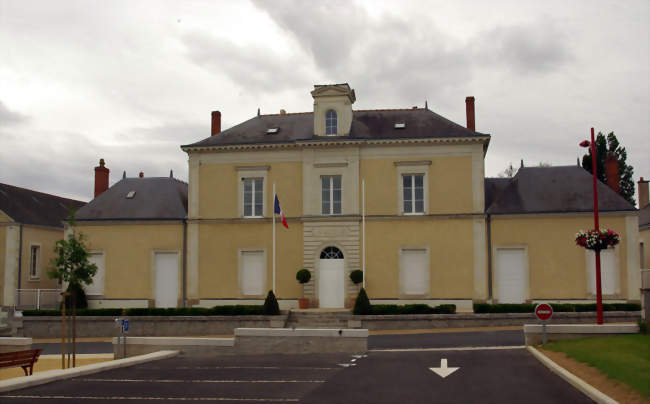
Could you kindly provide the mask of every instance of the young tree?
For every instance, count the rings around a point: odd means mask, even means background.
[[[76,307],[83,308],[87,305],[83,285],[90,285],[93,281],[93,277],[97,271],[97,266],[88,260],[90,254],[85,244],[85,238],[82,233],[75,231],[74,226],[74,215],[71,215],[69,223],[72,231],[66,239],[58,240],[55,245],[54,251],[56,256],[51,262],[47,275],[52,279],[56,279],[60,282],[64,282],[68,283],[68,287],[67,291],[72,293],[75,297]]]
[[[512,163],[509,163],[508,167],[503,171],[498,174],[498,177],[503,178],[511,178],[515,176],[519,168],[515,168]]]
[[[619,175],[620,179],[619,183],[621,191],[621,196],[634,205],[635,201],[634,197],[635,187],[633,179],[633,167],[626,164],[627,153],[625,148],[621,147],[613,131],[606,136],[599,132],[596,139],[595,145],[597,158],[596,165],[597,178],[602,182],[606,183],[605,161],[608,153],[612,153],[616,158],[618,162]],[[582,167],[592,174],[592,160],[591,151],[590,147],[588,153],[583,156],[582,161]]]

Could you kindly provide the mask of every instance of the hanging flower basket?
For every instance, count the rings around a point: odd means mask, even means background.
[[[610,229],[600,229],[600,231],[592,229],[586,232],[581,229],[576,235],[576,244],[587,249],[598,251],[606,249],[611,246],[615,246],[620,242],[620,238],[619,234]]]

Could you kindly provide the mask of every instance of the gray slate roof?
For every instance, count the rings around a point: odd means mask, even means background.
[[[642,227],[649,227],[650,225],[650,204],[647,204],[644,208],[640,209],[639,214],[639,226]]]
[[[201,141],[180,147],[197,147],[256,144],[291,143],[306,141],[323,141],[327,142],[353,140],[406,139],[431,138],[469,138],[485,136],[489,135],[471,131],[427,109],[399,109],[395,110],[375,110],[353,111],[353,120],[349,136],[333,137],[314,136],[313,113],[293,113],[282,115],[263,115],[257,116]],[[399,122],[405,122],[407,126],[403,129],[395,129],[394,125]],[[280,128],[277,134],[269,134],[265,132],[270,128]]]
[[[179,220],[185,218],[187,214],[187,199],[188,185],[184,182],[168,177],[151,177],[149,178],[130,178],[122,179],[89,203],[77,212],[76,219],[80,221],[105,220],[169,220],[174,219]],[[133,199],[126,199],[127,194],[131,191],[136,191]]]
[[[503,180],[491,178],[485,181],[491,187],[490,204],[486,204],[487,214],[549,213],[588,212],[593,210],[593,189],[592,176],[589,172],[578,166],[558,166],[556,167],[526,167],[520,168],[516,175],[503,187]],[[605,184],[599,181],[597,185],[600,211],[636,211],[635,207]],[[488,194],[488,185],[486,185],[486,203]]]
[[[63,228],[63,221],[67,219],[71,209],[77,209],[85,205],[85,202],[66,198],[0,183],[0,209],[17,223],[37,225]]]

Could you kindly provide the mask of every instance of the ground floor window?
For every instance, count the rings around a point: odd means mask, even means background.
[[[30,248],[30,271],[29,273],[30,279],[38,279],[40,276],[40,245],[32,245]]]
[[[105,258],[103,252],[91,252],[89,255],[89,262],[95,264],[97,267],[97,271],[93,278],[93,283],[85,286],[85,291],[87,295],[104,295],[105,271]]]
[[[239,277],[241,294],[247,296],[257,296],[264,295],[266,283],[266,275],[265,254],[263,250],[242,250],[240,253],[240,273]]]
[[[425,295],[429,293],[429,257],[428,250],[424,248],[402,248],[400,251],[400,269],[399,273],[400,283],[400,293],[403,295]]]
[[[616,258],[615,249],[607,249],[600,252],[601,264],[601,286],[602,294],[607,295],[618,294],[618,272]],[[591,250],[586,250],[587,257],[586,272],[587,270],[588,293],[591,295],[596,295],[596,278],[595,253]]]

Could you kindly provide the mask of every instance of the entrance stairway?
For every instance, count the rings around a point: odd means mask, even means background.
[[[317,328],[321,329],[326,328],[330,328],[339,329],[348,328],[348,320],[352,319],[353,316],[350,310],[307,309],[305,310],[292,309],[289,313],[285,327],[288,328]]]

